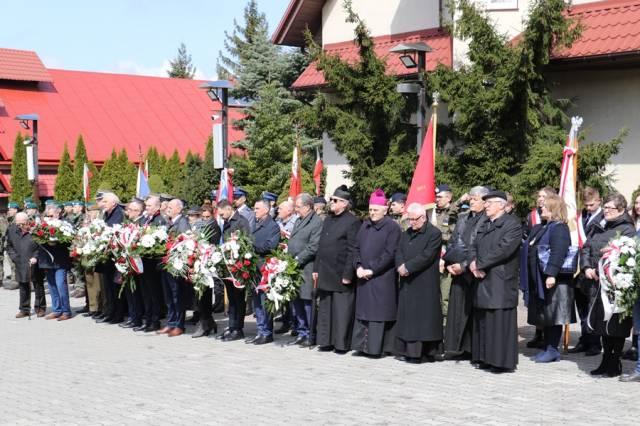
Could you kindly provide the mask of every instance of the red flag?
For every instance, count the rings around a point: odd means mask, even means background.
[[[300,156],[300,145],[298,140],[294,148],[292,160],[292,165],[290,185],[289,198],[293,199],[302,192],[302,184]]]
[[[318,148],[317,150],[316,148],[316,161],[313,174],[313,178],[315,183],[316,189],[316,195],[318,196],[320,195],[321,181],[321,177],[323,169],[323,163],[320,157]]]
[[[416,166],[407,198],[406,207],[413,203],[419,203],[427,208],[433,208],[435,205],[435,147],[437,115],[434,109],[422,146],[419,158]]]

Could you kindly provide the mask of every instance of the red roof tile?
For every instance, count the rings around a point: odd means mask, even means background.
[[[32,51],[9,49],[0,48],[0,80],[13,80],[39,82],[52,82],[51,76],[36,53]]]
[[[378,56],[387,58],[387,73],[393,75],[406,75],[416,73],[404,67],[399,59],[399,55],[388,51],[399,43],[414,43],[423,41],[434,50],[426,54],[426,70],[433,70],[439,62],[447,66],[452,66],[452,40],[450,35],[442,29],[435,28],[426,30],[374,37],[375,51]],[[336,55],[349,62],[355,62],[359,57],[359,51],[353,41],[325,45],[324,50],[330,55]],[[317,70],[314,62],[305,70],[293,84],[293,88],[300,88],[320,86],[325,84],[322,72]]]
[[[553,59],[562,59],[588,57],[604,55],[640,52],[640,0],[608,0],[573,6],[568,13],[569,16],[581,22],[583,29],[580,39],[573,43],[572,48],[558,50],[553,53]]]

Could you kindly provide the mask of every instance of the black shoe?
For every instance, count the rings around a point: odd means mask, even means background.
[[[290,325],[283,324],[281,327],[276,330],[275,329],[275,334],[284,334],[290,331],[291,329]]]
[[[545,346],[543,335],[543,332],[540,330],[536,330],[534,338],[530,341],[526,343],[526,347],[529,348],[544,348]]]
[[[293,339],[286,343],[289,346],[299,345],[304,341],[306,340],[308,343],[308,339],[305,337],[301,337],[301,336],[294,339]]]
[[[231,333],[231,330],[228,328],[226,328],[223,332],[215,337],[216,339],[221,340],[223,339]]]
[[[482,370],[488,370],[492,368],[492,366],[483,362],[476,362],[478,363],[473,363],[474,368]]]
[[[122,318],[113,318],[109,321],[107,322],[110,324],[119,324],[123,322],[125,320]]]
[[[328,352],[333,350],[333,346],[329,345],[325,345],[327,346],[318,346],[317,350],[321,352]]]
[[[407,357],[405,355],[404,360],[405,362],[411,364],[421,364],[422,361],[421,358]]]
[[[584,352],[587,350],[587,346],[583,343],[580,340],[577,345],[567,351],[567,352],[572,354],[575,353],[579,353]]]
[[[232,330],[228,335],[221,339],[225,342],[240,340],[244,338],[244,334],[242,330]]]
[[[589,347],[585,352],[585,356],[595,356],[600,354],[601,352],[601,348],[597,347]]]
[[[140,322],[136,322],[130,321],[123,324],[119,324],[120,327],[129,329],[130,328],[132,329],[141,327],[142,325],[142,323]]]
[[[620,376],[622,371],[622,367],[620,359],[618,354],[618,356],[614,356],[608,364],[606,371],[604,375],[606,377],[607,377],[611,378]]]
[[[245,344],[252,344],[261,336],[259,335],[255,335],[255,336],[245,339]]]
[[[294,337],[297,336],[298,336],[299,332],[294,329],[293,331],[292,329],[290,335]]]
[[[636,348],[632,346],[629,350],[625,351],[623,355],[622,354],[622,359],[636,361],[638,360],[638,353]]]
[[[107,315],[103,314],[105,313],[97,312],[93,317],[94,320],[98,320],[103,318]]]
[[[96,323],[112,323],[110,322],[114,319],[108,316],[100,316],[97,320],[96,318]]]
[[[155,322],[157,323],[147,324],[143,330],[143,331],[148,333],[149,332],[153,332],[157,331],[161,329],[161,325],[159,322]]]
[[[271,335],[267,336],[260,336],[256,339],[253,342],[254,345],[261,345],[274,342],[273,341],[273,336]]]
[[[96,315],[96,313],[91,311],[90,311],[83,313],[82,316],[85,317],[92,317]]]
[[[148,326],[147,324],[143,324],[136,326],[131,329],[135,332],[145,331]]]
[[[604,353],[600,364],[595,370],[590,371],[590,375],[594,376],[598,376],[602,375],[606,373],[609,362],[609,357],[605,354]]]
[[[129,327],[132,322],[130,321],[132,320],[128,320],[119,324],[119,327],[124,328],[131,328]]]
[[[84,314],[89,312],[89,308],[86,306],[84,306],[84,307],[74,312],[77,314]]]

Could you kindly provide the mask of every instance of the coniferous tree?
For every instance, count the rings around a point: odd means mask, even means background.
[[[184,43],[181,43],[176,58],[170,61],[170,68],[167,72],[169,77],[174,78],[189,79],[193,79],[196,71],[195,67],[192,63],[192,59],[191,55],[187,53],[186,47]]]
[[[34,190],[33,185],[29,182],[27,172],[26,149],[24,143],[24,137],[19,132],[15,138],[11,169],[11,177],[10,182],[11,188],[10,201],[14,201],[22,204],[25,197],[33,196]]]
[[[67,144],[65,143],[59,164],[55,184],[54,194],[56,199],[60,201],[69,201],[76,198],[77,190],[74,173],[70,156],[68,149]]]
[[[165,188],[170,194],[175,195],[174,192],[179,189],[179,185],[183,177],[183,172],[178,151],[174,150],[173,154],[167,161],[163,169],[163,181]]]
[[[162,179],[164,167],[167,161],[165,156],[158,153],[157,149],[153,146],[148,149],[146,157],[145,156],[148,167],[149,179],[153,176],[158,176]]]
[[[94,163],[88,160],[85,144],[82,136],[80,134],[76,145],[73,163],[74,163],[74,177],[77,189],[77,195],[73,198],[78,199],[82,199],[83,195],[83,180],[84,164],[87,164],[90,172],[90,179],[89,184],[91,195],[95,194],[96,190],[95,185],[98,181],[99,173]]]
[[[117,168],[118,156],[114,148],[110,156],[103,164],[99,172],[98,186],[97,190],[114,190],[115,182],[117,179],[117,175],[118,171]]]

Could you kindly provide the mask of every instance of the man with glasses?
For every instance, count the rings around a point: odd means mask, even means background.
[[[356,235],[360,226],[360,222],[356,216],[349,211],[351,195],[347,187],[343,185],[335,190],[330,200],[330,208],[331,214],[325,218],[313,270],[313,276],[317,283],[319,301],[318,306],[317,343],[321,351],[334,350],[338,353],[344,353],[350,350],[355,308],[354,277],[355,273],[354,262],[354,249],[356,242]]]
[[[472,361],[479,369],[490,369],[494,372],[510,372],[516,369],[518,361],[518,337],[517,322],[519,251],[522,235],[522,227],[519,219],[506,213],[507,197],[503,191],[492,191],[483,196],[487,219],[478,230],[476,238],[470,249],[471,262],[469,268],[476,281],[475,285],[472,338]]]

